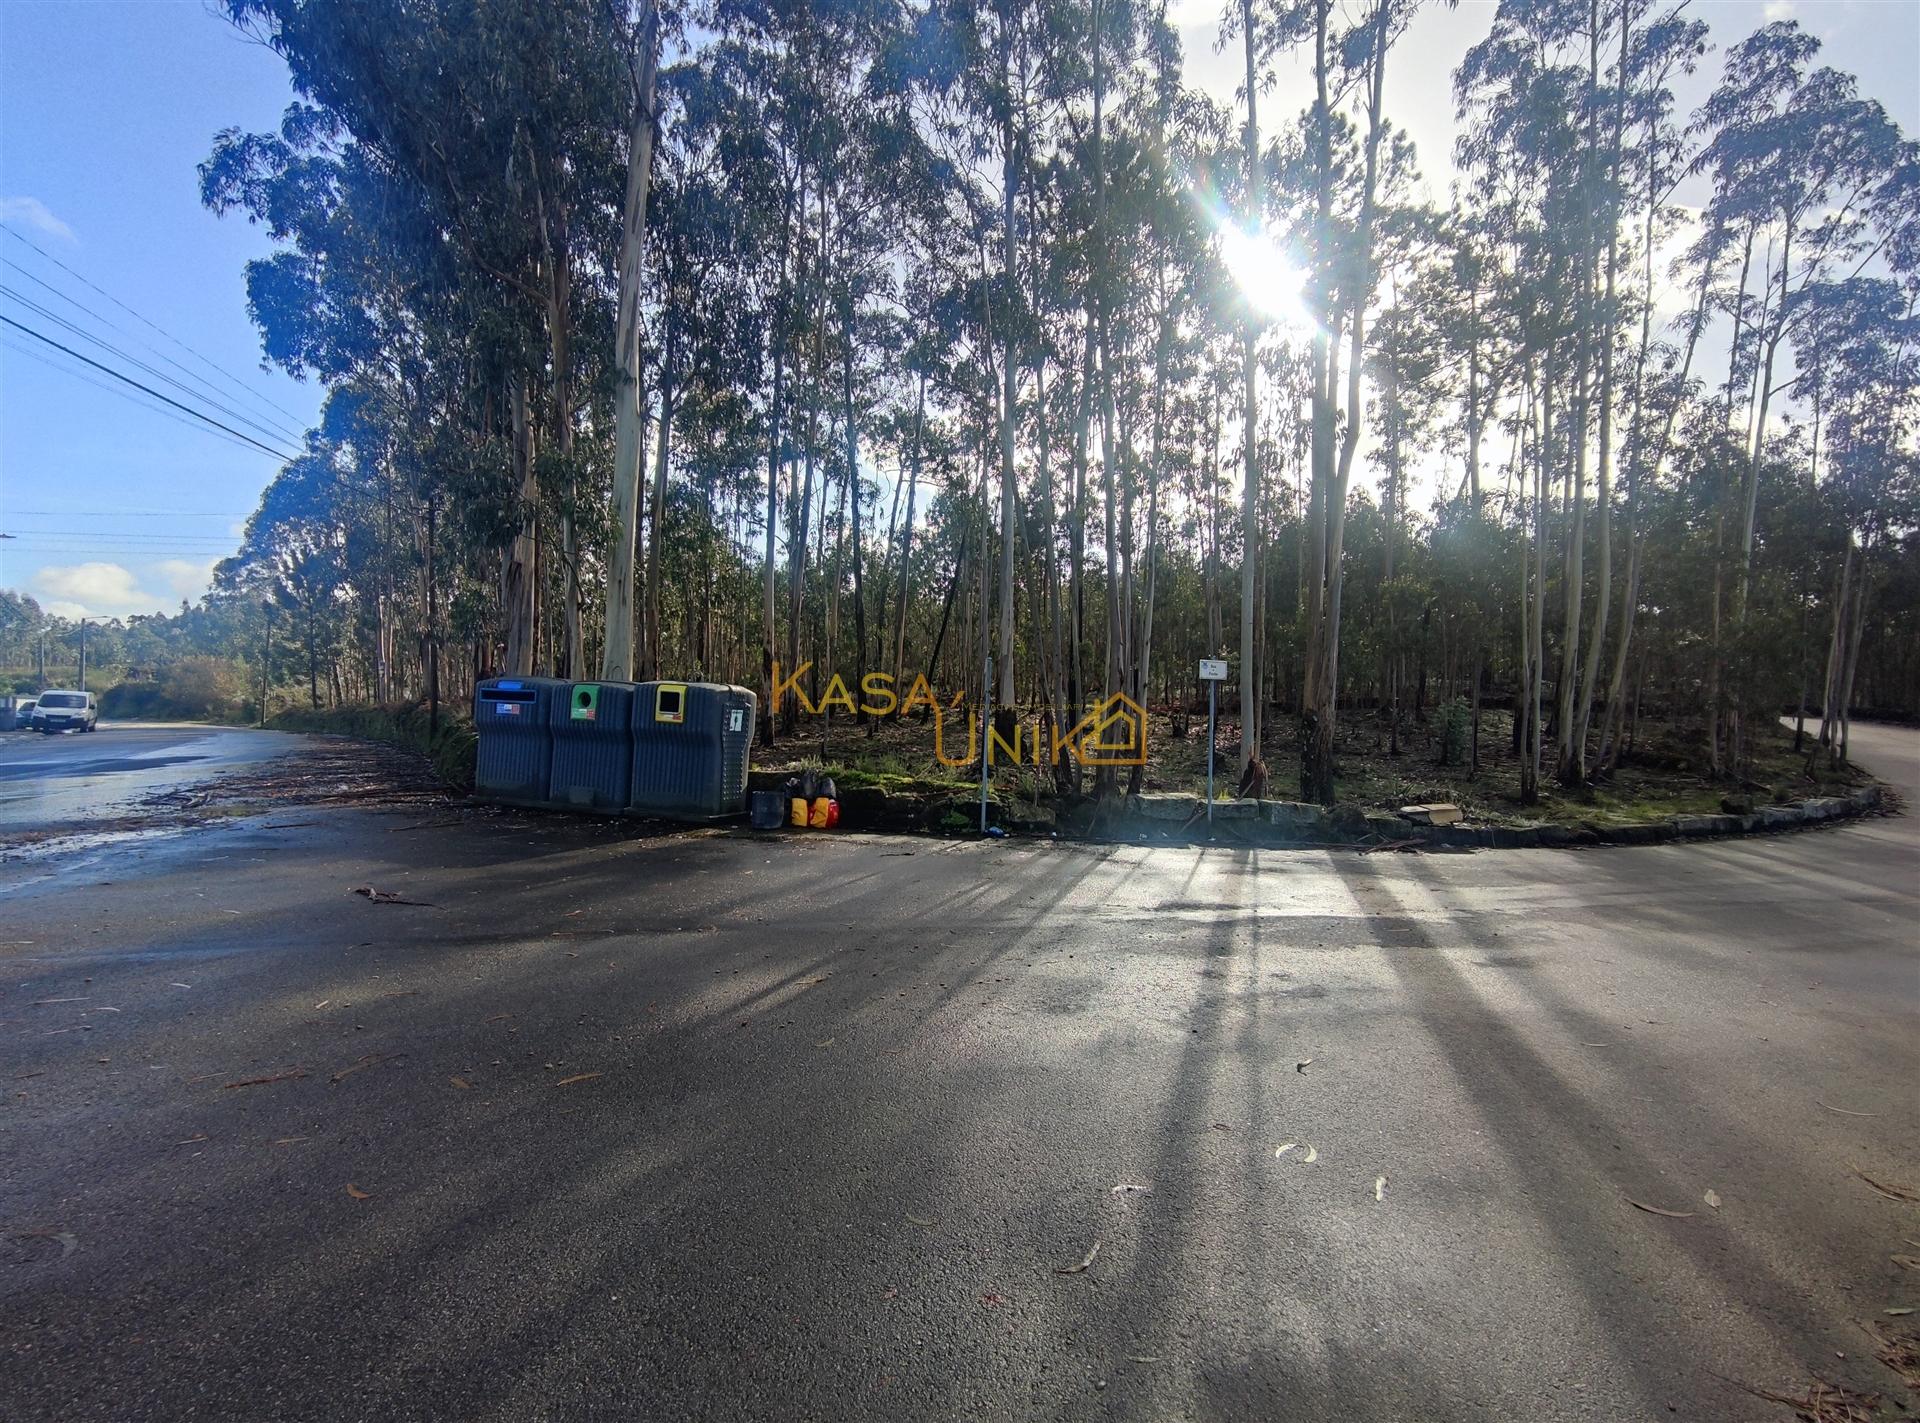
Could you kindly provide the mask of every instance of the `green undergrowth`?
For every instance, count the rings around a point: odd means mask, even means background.
[[[339,735],[390,744],[421,753],[429,758],[438,777],[446,784],[461,791],[472,789],[477,741],[471,721],[444,702],[440,709],[437,732],[431,726],[428,706],[423,704],[386,707],[369,705],[322,708],[293,708],[275,714],[267,723],[272,730]]]

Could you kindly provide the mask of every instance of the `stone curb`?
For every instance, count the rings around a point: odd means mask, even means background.
[[[1286,801],[1216,801],[1213,825],[1259,844],[1373,846],[1408,842],[1450,848],[1562,848],[1593,845],[1644,845],[1775,832],[1864,815],[1880,806],[1883,788],[1877,782],[1842,797],[1823,797],[1761,808],[1750,814],[1684,815],[1649,823],[1611,826],[1587,823],[1528,826],[1425,825],[1388,812]],[[1204,832],[1205,800],[1191,796],[1142,794],[1131,798],[1126,816],[1141,828],[1176,823],[1189,832]],[[1243,828],[1249,820],[1257,827],[1254,837],[1244,837]]]
[[[1683,815],[1651,823],[1611,826],[1585,823],[1526,826],[1424,825],[1386,811],[1276,800],[1234,799],[1215,801],[1212,835],[1259,847],[1367,847],[1408,844],[1446,848],[1564,848],[1603,845],[1645,845],[1778,832],[1860,816],[1880,807],[1883,787],[1876,782],[1847,794],[1763,807],[1751,813]],[[1035,819],[1019,817],[995,800],[988,803],[988,823],[1019,834],[1054,834],[1067,839],[1128,840],[1157,833],[1157,839],[1192,842],[1209,836],[1204,798],[1181,794],[1143,793],[1101,807],[1090,802],[1058,814],[1044,807]],[[843,829],[935,833],[954,828],[952,816],[977,826],[978,804],[973,798],[903,795],[872,788],[850,788],[839,793]],[[772,788],[773,773],[754,772],[754,789]]]

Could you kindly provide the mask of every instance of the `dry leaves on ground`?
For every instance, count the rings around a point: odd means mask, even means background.
[[[596,1079],[605,1076],[603,1072],[596,1071],[585,1073],[576,1074],[559,1080],[552,1085],[556,1087],[562,1087]]]
[[[1797,1397],[1759,1388],[1734,1380],[1727,1380],[1754,1397],[1792,1407],[1796,1417],[1806,1423],[1873,1423],[1880,1399],[1879,1394],[1863,1394],[1841,1385],[1837,1385],[1816,1376],[1811,1381],[1804,1396]]]
[[[1897,1375],[1908,1389],[1920,1392],[1920,1333],[1910,1327],[1890,1329],[1868,1322],[1862,1326],[1874,1342],[1876,1357]],[[1885,1311],[1890,1314],[1898,1311]]]
[[[373,1193],[362,1190],[355,1183],[349,1182],[345,1188],[346,1193],[352,1198],[358,1201],[368,1200],[372,1198]]]

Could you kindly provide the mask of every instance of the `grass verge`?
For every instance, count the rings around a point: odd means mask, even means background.
[[[437,776],[447,785],[463,792],[473,788],[477,739],[471,721],[443,702],[436,731],[431,727],[428,707],[423,704],[400,706],[348,706],[316,709],[294,708],[277,713],[267,721],[271,730],[338,735],[395,745],[418,752],[430,760]]]

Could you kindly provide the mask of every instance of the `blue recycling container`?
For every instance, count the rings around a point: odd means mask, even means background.
[[[549,718],[552,740],[549,803],[556,808],[618,814],[627,809],[633,749],[632,710],[636,689],[633,683],[563,683],[549,705]]]
[[[553,701],[565,695],[570,684],[554,678],[529,678],[485,680],[476,688],[474,714],[477,739],[475,793],[482,798],[514,805],[543,806],[550,804],[550,778],[553,742],[551,723]]]

